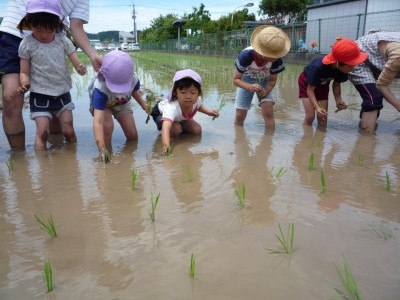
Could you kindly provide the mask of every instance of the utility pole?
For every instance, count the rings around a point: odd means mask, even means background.
[[[133,27],[133,31],[134,41],[135,43],[139,42],[137,40],[137,36],[136,19],[136,15],[135,6],[132,0],[132,7],[133,7],[132,11]]]

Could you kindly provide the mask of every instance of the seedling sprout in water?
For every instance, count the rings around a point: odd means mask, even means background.
[[[358,165],[360,166],[364,166],[364,155],[360,154],[358,156]]]
[[[48,293],[52,292],[53,290],[53,276],[52,269],[50,261],[46,261],[44,267],[43,279],[46,286],[47,292]]]
[[[190,267],[189,272],[190,277],[193,278],[195,275],[195,258],[193,252],[191,255]]]
[[[155,211],[159,200],[160,194],[160,192],[155,198],[152,193],[151,196],[151,208],[149,209],[148,210],[149,217],[152,222],[156,221],[155,220]]]
[[[42,230],[43,230],[48,233],[51,237],[57,237],[57,231],[55,226],[53,220],[52,216],[47,217],[47,221],[43,218],[41,218],[35,214],[36,215],[34,215],[37,221],[40,225]]]
[[[269,252],[269,254],[283,254],[283,253],[287,254],[291,253],[294,249],[294,223],[289,223],[286,236],[283,232],[280,224],[278,221],[279,234],[275,234],[275,235],[278,240],[280,244],[280,248],[278,249],[274,249],[266,248]]]
[[[13,162],[11,158],[10,156],[6,162],[6,166],[7,164],[8,169],[10,172],[14,170]]]
[[[133,169],[131,171],[131,176],[132,190],[135,190],[137,187],[137,170]]]
[[[307,169],[310,171],[315,170],[316,167],[315,164],[314,152],[311,152],[310,156],[307,163]]]
[[[242,181],[237,188],[235,185],[235,192],[237,203],[240,209],[244,208],[246,205],[246,198],[245,200],[246,192],[246,185]]]
[[[167,156],[171,155],[173,150],[174,144],[175,143],[171,143],[166,149],[164,155]]]
[[[275,181],[280,180],[280,178],[287,172],[282,166],[275,174],[274,171],[274,167],[272,167],[270,171],[270,175],[273,180]]]
[[[359,300],[363,299],[363,298],[355,280],[352,274],[349,266],[347,262],[343,256],[343,272],[341,272],[336,264],[334,262],[334,265],[339,276],[339,277],[344,289],[334,288],[335,292],[344,299]]]
[[[326,180],[324,172],[321,169],[321,192],[324,193],[326,192]]]
[[[185,174],[185,178],[183,182],[186,183],[191,183],[193,180],[191,172],[188,166],[186,165],[182,165],[182,168]]]
[[[391,178],[389,173],[388,172],[387,170],[386,173],[386,177],[385,175],[386,179],[386,189],[387,191],[391,191]]]

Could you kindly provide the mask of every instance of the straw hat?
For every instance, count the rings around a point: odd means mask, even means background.
[[[262,26],[256,27],[251,36],[251,45],[256,52],[266,57],[273,58],[280,58],[286,55],[290,51],[291,43],[289,37],[282,30],[270,25],[264,25]]]

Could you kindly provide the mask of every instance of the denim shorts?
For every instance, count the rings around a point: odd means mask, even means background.
[[[249,110],[255,93],[245,89],[237,87],[236,94],[235,108],[247,110]],[[262,82],[262,84],[260,84],[258,79],[251,78],[247,76],[243,76],[242,79],[244,81],[252,84],[257,83],[264,87],[268,84],[268,77],[264,78]],[[262,99],[257,95],[258,101],[258,105],[259,107],[261,103],[265,102],[269,102],[276,103],[271,92],[270,94],[263,98]]]
[[[40,117],[44,116],[52,119],[53,114],[58,117],[59,117],[62,112],[66,110],[73,110],[75,107],[71,100],[71,96],[69,92],[59,96],[52,96],[31,92],[29,101],[30,105],[30,117],[33,121],[36,117]]]
[[[19,45],[22,39],[13,35],[4,32],[0,32],[0,80],[2,74],[20,73],[20,59],[18,55],[18,51]]]

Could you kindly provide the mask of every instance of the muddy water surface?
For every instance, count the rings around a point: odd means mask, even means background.
[[[161,157],[161,140],[153,122],[145,123],[146,117],[137,105],[134,113],[140,137],[138,142],[126,144],[121,130],[116,123],[113,139],[114,152],[111,163],[107,165],[100,164],[92,132],[92,118],[88,110],[87,77],[81,78],[74,75],[75,123],[78,140],[76,145],[58,144],[45,153],[35,153],[33,149],[35,127],[27,108],[24,113],[27,129],[27,148],[25,152],[10,153],[3,132],[0,141],[0,238],[0,299],[237,299],[330,299],[335,295],[332,287],[342,288],[334,263],[342,270],[345,257],[365,299],[398,299],[400,292],[400,196],[400,127],[399,114],[387,105],[382,112],[377,133],[373,137],[358,134],[358,113],[353,111],[333,112],[335,107],[331,104],[327,131],[302,127],[303,109],[297,98],[297,76],[301,67],[289,64],[276,89],[279,100],[275,107],[277,125],[275,132],[265,130],[259,110],[253,106],[243,127],[233,127],[233,107],[234,89],[227,74],[214,74],[198,66],[204,81],[204,97],[206,105],[217,108],[219,99],[227,99],[228,103],[215,121],[199,113],[196,118],[203,128],[202,137],[182,136],[174,140],[175,146],[170,157]],[[144,87],[164,95],[169,87],[174,71],[153,66],[137,60],[137,70]],[[280,248],[277,240],[278,222],[285,231],[289,223],[295,223],[295,250],[290,254],[268,254],[267,248]],[[58,229],[59,236],[53,239],[40,229],[34,214],[46,217],[51,215]],[[50,260],[53,268],[54,292],[47,295],[42,277],[45,260]],[[239,210],[233,188],[243,182],[246,187],[246,206]],[[355,89],[349,84],[343,84],[345,102],[360,102]],[[150,197],[160,194],[154,222],[149,221]],[[195,277],[189,277],[190,256],[193,252],[196,262]],[[392,234],[392,238],[384,239],[372,227],[382,228]],[[131,169],[137,170],[137,189],[131,189]],[[315,170],[308,170],[307,163],[312,152],[315,159]],[[321,170],[325,176],[326,192],[321,193]],[[5,163],[11,157],[15,169],[10,172]],[[387,175],[391,180],[390,191],[386,190]],[[189,183],[184,169],[189,170],[192,179]],[[280,169],[285,173],[279,178],[275,176]]]

